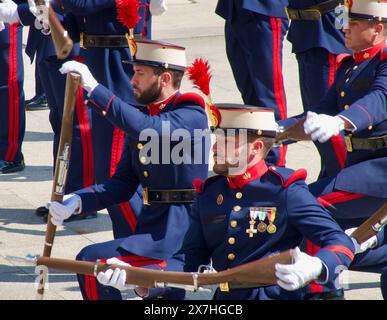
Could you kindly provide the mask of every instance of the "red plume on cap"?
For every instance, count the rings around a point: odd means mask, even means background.
[[[115,0],[117,12],[118,14],[117,16],[117,20],[127,27],[129,29],[133,29],[137,23],[140,19],[138,12],[140,5],[139,0]]]
[[[195,59],[191,66],[186,69],[189,78],[193,83],[195,88],[197,88],[207,96],[210,96],[210,81],[212,77],[210,70],[210,66],[208,61],[206,59],[206,61],[201,58],[197,59]]]
[[[199,89],[201,92],[207,96],[208,101],[206,104],[206,110],[212,127],[218,127],[220,120],[220,115],[216,108],[213,105],[210,93],[210,83],[212,76],[210,69],[210,66],[208,61],[201,58],[195,59],[191,66],[186,68],[186,71],[188,75],[189,80],[193,82],[195,88]]]

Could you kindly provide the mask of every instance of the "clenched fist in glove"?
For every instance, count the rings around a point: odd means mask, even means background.
[[[59,226],[63,224],[63,221],[67,219],[74,214],[75,215],[80,214],[82,209],[82,203],[81,199],[78,195],[74,194],[69,194],[64,196],[62,204],[56,201],[50,202],[47,205],[48,208],[52,217],[51,221],[55,226]]]
[[[15,23],[20,21],[17,9],[18,7],[16,3],[11,0],[3,0],[0,4],[0,21],[11,24]]]
[[[138,286],[126,284],[126,273],[125,269],[116,268],[115,270],[110,269],[104,272],[99,272],[97,276],[97,280],[102,284],[107,286],[111,286],[121,291],[130,289],[134,289]],[[131,266],[131,265],[120,260],[116,258],[111,258],[106,261],[107,264],[112,264],[126,266]]]
[[[323,270],[323,266],[322,262],[319,258],[310,256],[308,254],[301,252],[297,246],[292,252],[294,263],[289,265],[277,264],[275,266],[277,280],[277,284],[282,288],[288,291],[293,291],[298,289],[306,285],[312,280],[314,280],[318,278]]]
[[[81,85],[90,95],[94,89],[98,86],[98,83],[91,73],[88,67],[84,64],[80,63],[76,61],[69,61],[65,63],[64,63],[60,69],[59,70],[62,74],[66,74],[70,72],[74,72],[79,74],[81,77]]]
[[[152,15],[156,16],[163,15],[167,10],[166,1],[164,0],[151,0],[150,3],[150,11]]]
[[[338,135],[345,127],[345,121],[338,116],[330,116],[323,114],[318,114],[308,111],[306,120],[304,124],[304,130],[306,134],[310,135],[313,141],[318,140],[321,144],[327,141],[334,136]]]
[[[355,249],[355,254],[358,254],[364,252],[369,249],[374,248],[376,245],[377,247],[377,239],[376,235],[366,241],[360,244],[357,241],[357,240],[351,237],[351,239],[354,245]],[[352,228],[345,230],[345,232],[348,236],[352,236],[350,235],[358,228]]]

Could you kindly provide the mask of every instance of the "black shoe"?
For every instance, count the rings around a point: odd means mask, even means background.
[[[97,212],[90,212],[88,213],[83,213],[78,215],[74,215],[63,221],[65,222],[69,222],[82,220],[91,219],[97,218]],[[48,211],[43,217],[43,221],[46,222],[47,222],[48,218]]]
[[[5,174],[12,173],[24,170],[25,166],[24,160],[10,162],[1,160],[0,163],[0,174]]]
[[[35,97],[31,99],[26,101],[25,105],[25,109],[28,111],[43,110],[48,109],[48,105],[47,100],[45,95],[41,95],[39,96],[35,96]]]
[[[35,212],[36,215],[42,217],[46,215],[47,216],[49,212],[49,210],[44,206],[40,206],[42,207],[38,207]]]

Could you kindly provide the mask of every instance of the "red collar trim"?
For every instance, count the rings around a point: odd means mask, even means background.
[[[353,55],[355,62],[359,64],[367,60],[374,58],[382,49],[386,47],[385,41],[383,41],[378,44],[372,47],[354,54]]]
[[[229,183],[229,186],[233,189],[241,189],[247,184],[252,181],[257,179],[264,175],[268,170],[268,168],[264,160],[262,160],[259,162],[254,166],[250,168],[243,174],[233,177],[228,177],[227,179]]]
[[[175,92],[175,93],[166,99],[162,101],[155,104],[149,104],[146,106],[151,116],[159,115],[161,112],[169,102],[171,102],[172,99],[174,99],[178,92]]]

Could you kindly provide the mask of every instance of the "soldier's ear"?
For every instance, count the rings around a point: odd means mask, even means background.
[[[262,140],[256,139],[253,143],[253,153],[256,154],[257,154],[263,150],[264,146],[264,144]]]
[[[384,30],[384,25],[382,23],[378,23],[375,27],[375,34],[382,34]]]
[[[163,86],[167,86],[167,85],[172,83],[172,77],[171,73],[167,72],[163,72],[161,75],[161,83]]]

